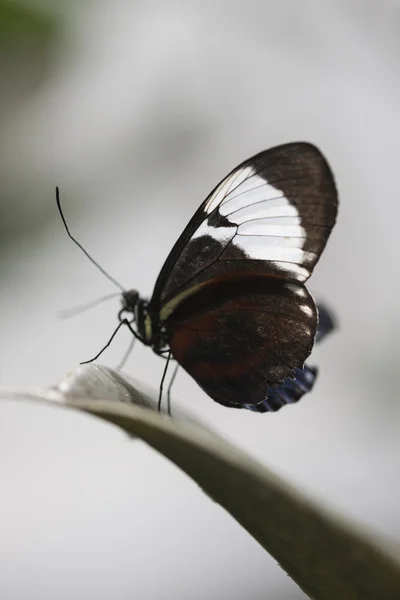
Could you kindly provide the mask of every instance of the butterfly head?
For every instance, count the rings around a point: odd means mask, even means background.
[[[140,297],[139,292],[133,289],[131,290],[123,291],[121,297],[122,306],[118,314],[118,319],[122,321],[127,318],[131,324],[136,323],[138,333],[142,342],[146,344],[151,344],[151,324],[147,309],[148,302]]]
[[[123,317],[121,316],[125,313],[131,313],[136,318],[136,310],[139,303],[139,294],[137,290],[131,289],[132,290],[123,291],[121,299],[122,305],[119,315],[120,321]]]

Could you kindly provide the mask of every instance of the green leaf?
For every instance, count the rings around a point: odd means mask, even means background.
[[[181,413],[172,419],[155,412],[156,394],[144,390],[131,380],[105,367],[86,366],[70,376],[65,382],[54,388],[32,392],[0,391],[0,398],[39,399],[55,402],[92,414],[118,426],[131,436],[140,438],[171,460],[201,486],[208,495],[226,509],[280,564],[306,594],[315,600],[400,600],[400,559],[348,523],[318,506],[260,464],[203,426],[188,420],[188,416]]]
[[[47,13],[44,10],[40,11],[34,7],[15,2],[9,1],[0,3],[0,29],[1,45],[6,41],[12,41],[16,36],[20,38],[30,37],[34,37],[42,39],[48,39],[53,32],[54,23],[54,19]]]

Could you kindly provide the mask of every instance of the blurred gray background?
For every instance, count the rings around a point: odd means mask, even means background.
[[[0,385],[21,386],[53,384],[102,347],[116,325],[117,299],[69,321],[59,321],[56,312],[112,292],[113,288],[66,236],[55,207],[54,187],[59,184],[69,225],[82,244],[117,280],[150,296],[159,269],[180,232],[211,188],[236,164],[264,148],[294,140],[312,141],[323,150],[336,174],[341,200],[338,224],[309,285],[312,292],[335,308],[341,329],[313,353],[321,371],[313,394],[272,416],[224,409],[213,402],[181,371],[176,382],[174,403],[189,407],[229,439],[320,502],[397,544],[400,540],[400,404],[398,400],[399,307],[400,5],[396,0],[312,0],[188,2],[86,1],[68,3],[0,2],[0,271]],[[240,599],[299,600],[305,597],[247,533],[180,471],[142,443],[130,441],[116,429],[89,417],[36,406],[3,403],[0,407],[0,597],[6,599]],[[164,364],[148,349],[137,345],[125,371],[157,388]],[[116,366],[131,340],[128,331],[121,333],[101,362]]]

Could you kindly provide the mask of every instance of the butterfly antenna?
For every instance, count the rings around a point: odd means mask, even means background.
[[[94,265],[115,285],[123,292],[126,289],[122,285],[111,276],[94,260],[80,243],[74,238],[70,232],[65,218],[61,207],[59,189],[57,185],[56,190],[56,199],[57,207],[67,233],[69,237],[81,250]]]
[[[63,319],[67,319],[73,317],[82,313],[100,304],[105,301],[116,297],[120,295],[119,291],[118,293],[109,294],[90,302],[69,309],[63,310],[58,313],[59,318]]]

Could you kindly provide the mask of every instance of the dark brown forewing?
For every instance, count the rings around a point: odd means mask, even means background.
[[[294,367],[302,367],[312,348],[317,324],[317,314],[313,299],[302,284],[285,282],[279,279],[254,277],[241,281],[227,281],[222,284],[212,284],[181,303],[172,314],[166,325],[168,340],[173,356],[197,382],[212,399],[223,404],[257,404],[266,398],[268,386],[276,384],[292,375]]]
[[[156,284],[151,304],[155,310],[186,289],[202,282],[229,274],[239,276],[249,273],[269,274],[293,281],[307,281],[324,248],[336,218],[338,200],[333,176],[325,159],[317,148],[308,143],[292,143],[273,148],[257,155],[238,166],[220,183],[203,203],[181,235],[163,266]]]

